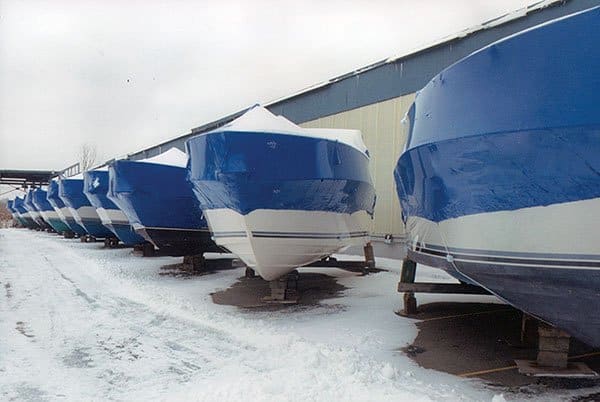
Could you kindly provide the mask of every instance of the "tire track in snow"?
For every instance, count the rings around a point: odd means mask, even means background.
[[[127,400],[172,398],[218,400],[315,400],[450,399],[455,400],[488,399],[489,393],[469,388],[467,395],[455,390],[456,383],[429,383],[362,354],[354,347],[308,341],[270,322],[266,314],[254,319],[226,309],[205,311],[200,306],[181,304],[159,297],[167,280],[159,278],[154,285],[121,285],[128,280],[126,268],[141,264],[153,267],[153,261],[129,257],[124,261],[108,256],[125,255],[114,250],[100,250],[100,244],[75,244],[47,234],[12,230],[3,240],[0,249],[7,254],[0,280],[10,277],[13,287],[20,290],[13,295],[22,302],[0,312],[0,330],[5,330],[1,321],[31,315],[31,328],[37,336],[34,347],[26,344],[28,338],[10,340],[8,346],[0,345],[0,356],[9,356],[9,365],[0,360],[0,371],[19,367],[20,371],[0,377],[0,399],[9,399],[24,389],[32,389],[31,395],[43,395],[52,399],[64,396],[71,400],[108,399]],[[27,255],[23,256],[23,244],[27,244]],[[113,264],[124,264],[111,270]]]
[[[148,392],[149,386],[156,389],[174,382],[186,382],[200,371],[204,374],[214,371],[223,360],[236,357],[237,347],[233,341],[214,349],[211,344],[227,341],[227,334],[220,334],[211,329],[157,314],[144,306],[114,294],[102,284],[87,275],[78,275],[74,278],[71,271],[65,272],[64,266],[84,271],[87,261],[82,261],[71,253],[56,253],[55,247],[34,240],[27,261],[19,267],[9,265],[8,269],[17,272],[25,265],[34,268],[39,281],[30,281],[28,291],[35,294],[36,298],[45,300],[46,315],[59,318],[49,325],[41,348],[48,353],[47,359],[69,371],[73,368],[79,369],[77,374],[85,381],[99,383],[103,395],[116,398],[137,391]],[[30,337],[30,329],[22,320],[18,330],[25,336]],[[16,316],[27,315],[27,309],[16,308],[13,312]],[[13,385],[15,390],[24,386],[19,382]],[[43,391],[50,396],[53,390]]]

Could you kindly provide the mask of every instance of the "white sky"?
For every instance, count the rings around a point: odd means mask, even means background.
[[[396,55],[529,4],[532,0],[404,0],[224,1],[118,1],[114,0],[78,1],[34,1],[0,0],[0,169],[61,169],[77,161],[81,144],[88,143],[97,146],[98,162],[128,153],[186,133],[192,128],[256,103],[266,102],[390,56]]]

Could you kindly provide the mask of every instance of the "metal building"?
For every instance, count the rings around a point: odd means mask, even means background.
[[[404,230],[400,217],[401,213],[393,178],[393,170],[406,140],[401,121],[412,102],[416,92],[441,70],[476,50],[504,37],[550,20],[599,5],[600,0],[545,0],[451,36],[429,46],[404,55],[390,58],[314,86],[304,91],[266,105],[273,113],[281,115],[304,127],[350,128],[361,130],[371,156],[371,167],[377,193],[377,202],[372,228],[373,240],[382,240],[391,235],[395,244],[404,237]],[[188,134],[130,155],[129,159],[141,159],[156,155],[174,146],[183,149],[187,138],[223,125],[242,114],[241,111],[193,129]],[[375,247],[378,255],[388,254],[395,248]]]

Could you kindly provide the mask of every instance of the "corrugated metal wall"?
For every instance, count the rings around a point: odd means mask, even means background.
[[[363,138],[371,156],[370,164],[377,195],[377,200],[373,222],[371,230],[375,238],[391,233],[395,238],[404,236],[404,228],[401,221],[400,208],[393,177],[393,170],[406,141],[406,134],[402,128],[401,121],[414,99],[415,94],[409,94],[400,97],[317,119],[301,124],[305,128],[337,128],[358,129],[362,131]]]

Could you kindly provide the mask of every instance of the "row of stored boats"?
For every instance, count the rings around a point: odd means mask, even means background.
[[[394,172],[407,238],[408,257],[417,262],[441,268],[460,281],[481,286],[519,309],[563,329],[591,345],[600,347],[600,73],[600,8],[594,8],[537,26],[492,44],[455,63],[435,77],[418,94],[405,119],[407,143]],[[108,229],[128,245],[146,239],[159,248],[181,249],[223,247],[234,253],[266,279],[272,279],[349,246],[368,242],[368,222],[374,211],[375,193],[369,173],[369,155],[357,130],[306,130],[257,106],[232,123],[186,141],[187,153],[171,150],[153,160],[138,161],[122,160],[79,177],[64,178],[49,185],[47,197],[40,188],[29,192],[25,200],[15,199],[13,210],[27,223],[63,225],[98,236],[109,235]]]
[[[192,255],[224,249],[235,254],[265,279],[271,280],[353,245],[364,245],[369,239],[368,228],[375,204],[375,193],[369,171],[369,157],[360,132],[355,130],[305,129],[257,105],[234,121],[218,129],[190,139],[186,142],[187,153],[174,148],[146,160],[119,160],[77,176],[54,179],[46,189],[39,188],[30,190],[24,200],[16,199],[12,205],[16,218],[26,225],[50,226],[58,232],[69,230],[79,235],[105,239],[116,238],[128,246],[148,242],[170,255]]]

